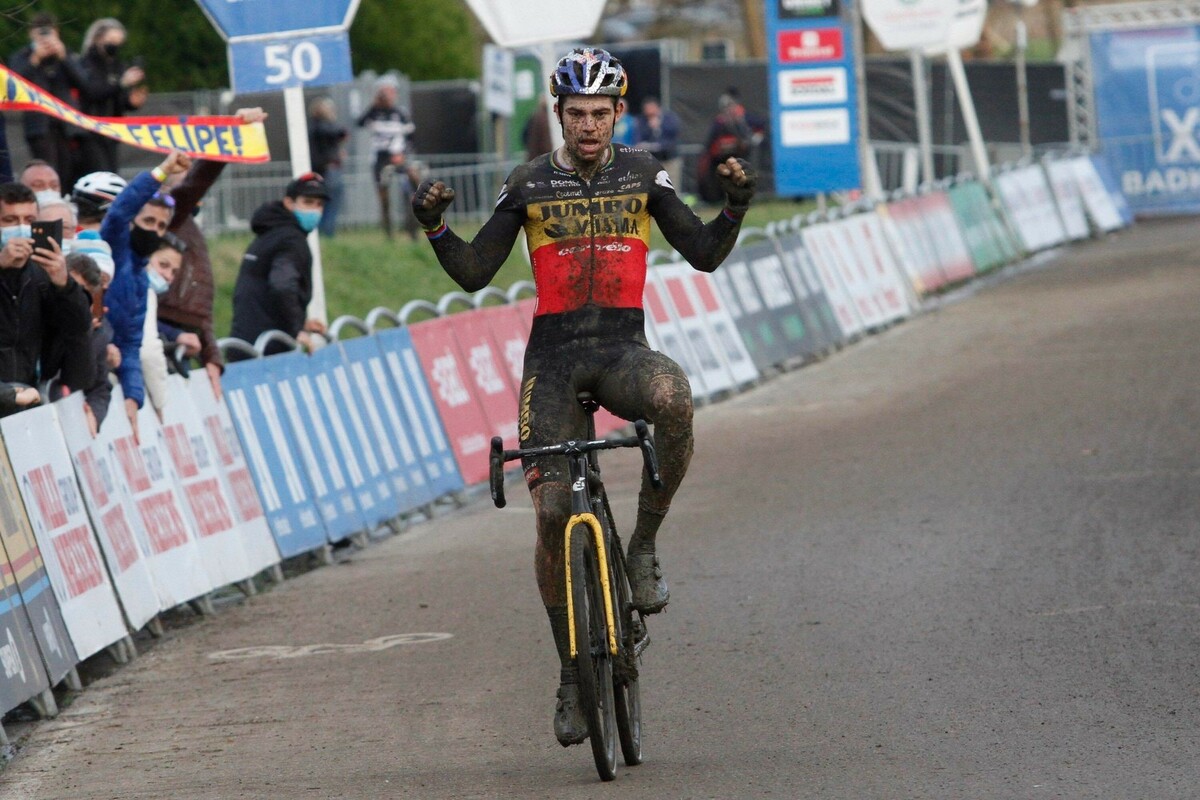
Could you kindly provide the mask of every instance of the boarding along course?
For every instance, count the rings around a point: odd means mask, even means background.
[[[505,292],[493,288],[373,311],[365,320],[343,316],[330,326],[331,343],[308,356],[298,349],[263,358],[262,349],[287,337],[275,331],[252,343],[224,339],[222,348],[259,356],[229,364],[219,400],[207,380],[172,376],[172,400],[162,421],[147,407],[140,415],[138,439],[122,414],[111,415],[96,439],[88,431],[80,394],[0,420],[0,628],[0,711],[27,704],[42,717],[57,714],[54,687],[81,688],[77,665],[104,650],[120,663],[136,655],[133,632],[161,633],[160,613],[184,604],[211,614],[213,592],[232,586],[251,596],[261,575],[280,582],[282,560],[314,555],[328,563],[333,543],[369,544],[372,534],[435,517],[438,507],[456,504],[488,479],[489,442],[494,435],[515,442],[522,359],[533,310],[532,284],[522,281]],[[989,185],[966,176],[924,187],[921,191],[746,230],[723,266],[712,274],[695,271],[674,252],[652,251],[644,298],[648,340],[686,369],[697,403],[718,401],[786,370],[818,359],[940,303],[947,290],[1036,254],[1131,225],[1132,216],[1104,161],[1082,154],[1065,153],[998,168]],[[627,423],[604,413],[597,417],[598,436],[611,433]]]

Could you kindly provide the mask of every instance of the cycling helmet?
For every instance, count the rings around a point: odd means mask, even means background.
[[[127,182],[115,173],[102,171],[88,174],[78,180],[75,184],[72,191],[72,198],[78,201],[83,200],[100,211],[106,211],[119,194],[126,188]]]
[[[595,95],[621,97],[626,93],[628,87],[625,69],[619,60],[604,49],[584,47],[574,49],[560,60],[550,78],[550,91],[553,96],[580,95]]]

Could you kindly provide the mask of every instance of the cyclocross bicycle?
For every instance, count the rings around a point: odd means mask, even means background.
[[[594,415],[600,406],[588,392],[577,396],[587,415],[587,439],[540,447],[505,451],[501,437],[491,439],[490,485],[493,501],[498,508],[504,508],[504,463],[525,457],[560,455],[567,457],[572,491],[572,514],[565,528],[566,576],[571,654],[578,668],[580,701],[588,724],[592,752],[601,780],[615,779],[617,740],[626,764],[632,766],[642,763],[639,669],[642,653],[650,642],[643,615],[633,609],[625,567],[625,556],[600,476],[597,451],[625,447],[639,447],[653,486],[662,486],[656,455],[646,422],[635,421],[635,437],[595,439]]]

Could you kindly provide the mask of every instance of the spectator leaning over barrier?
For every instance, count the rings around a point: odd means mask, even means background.
[[[104,316],[103,297],[103,276],[94,259],[82,252],[72,252],[67,258],[67,266],[72,278],[86,289],[93,300],[92,311],[92,328],[88,338],[87,355],[91,368],[91,382],[80,389],[84,392],[85,402],[84,409],[90,432],[95,436],[106,416],[111,401],[112,384],[109,378],[111,370],[109,351],[112,346],[112,327]]]
[[[325,328],[317,319],[306,320],[306,310],[312,296],[312,257],[306,235],[318,226],[328,193],[323,181],[317,173],[305,173],[289,183],[283,199],[269,202],[259,207],[252,216],[251,226],[256,236],[243,258],[234,290],[231,335],[252,344],[266,331],[278,330],[294,338],[303,346],[311,349],[310,332],[323,333]],[[263,355],[286,350],[284,344],[272,343]]]
[[[116,271],[107,294],[108,316],[114,331],[114,342],[121,353],[121,364],[116,368],[125,398],[126,411],[137,438],[137,411],[142,406],[145,396],[140,354],[145,322],[149,280],[146,270],[147,261],[159,248],[172,216],[173,200],[159,191],[168,176],[186,171],[192,163],[187,155],[173,150],[159,167],[138,174],[112,203],[101,224],[101,236],[110,245]]]
[[[140,354],[145,385],[152,404],[161,419],[163,410],[168,401],[167,382],[168,369],[163,341],[158,329],[158,296],[166,293],[179,272],[187,246],[176,236],[168,231],[162,237],[160,246],[150,257],[147,270],[149,285],[143,337]]]
[[[198,357],[205,369],[216,395],[220,395],[220,377],[225,366],[213,330],[213,313],[215,285],[211,261],[204,236],[195,218],[200,209],[203,198],[224,170],[225,162],[197,160],[170,193],[177,205],[168,230],[186,245],[179,274],[166,293],[158,297],[159,331],[170,341],[186,348],[188,357]],[[246,123],[263,122],[267,117],[260,107],[237,110],[236,115]]]
[[[121,22],[113,18],[101,18],[92,23],[85,35],[80,63],[85,79],[82,87],[80,108],[83,113],[99,117],[119,117],[144,105],[148,91],[144,84],[145,74],[138,64],[128,65],[119,57],[126,40],[126,30]],[[118,169],[118,141],[89,131],[83,135],[78,172],[82,174],[104,170],[114,172]]]
[[[0,382],[35,387],[38,381],[38,360],[50,330],[66,336],[85,333],[90,327],[89,301],[86,292],[69,278],[65,259],[57,242],[52,242],[50,248],[34,248],[30,228],[37,215],[36,197],[29,188],[17,183],[0,184]],[[29,392],[16,392],[12,402],[31,404]]]
[[[41,159],[35,159],[26,164],[19,177],[19,182],[34,191],[40,209],[51,203],[62,201],[60,175],[52,165]],[[68,231],[73,235],[74,231],[73,227]]]
[[[86,78],[76,56],[69,53],[60,36],[56,20],[52,15],[44,12],[33,15],[29,27],[30,43],[13,54],[9,60],[9,67],[20,76],[68,105],[75,106],[74,94],[83,89]],[[26,142],[33,156],[51,165],[63,179],[69,182],[73,180],[75,153],[82,131],[52,116],[36,111],[26,111],[23,115],[23,125]]]

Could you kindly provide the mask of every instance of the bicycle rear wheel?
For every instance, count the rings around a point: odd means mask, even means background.
[[[626,575],[624,559],[619,542],[610,536],[609,541],[613,551],[611,561],[613,568],[612,582],[620,646],[620,651],[614,671],[614,708],[618,735],[625,763],[631,767],[643,762],[640,690],[639,682],[641,663],[641,657],[635,654],[635,644],[646,635],[640,619],[635,619],[631,599],[631,593]]]
[[[575,524],[570,533],[570,563],[572,582],[570,602],[573,606],[575,629],[576,664],[578,669],[580,702],[588,723],[591,747],[597,770],[602,780],[609,781],[615,779],[617,737],[614,704],[613,663],[608,649],[604,597],[591,530],[586,524]]]

